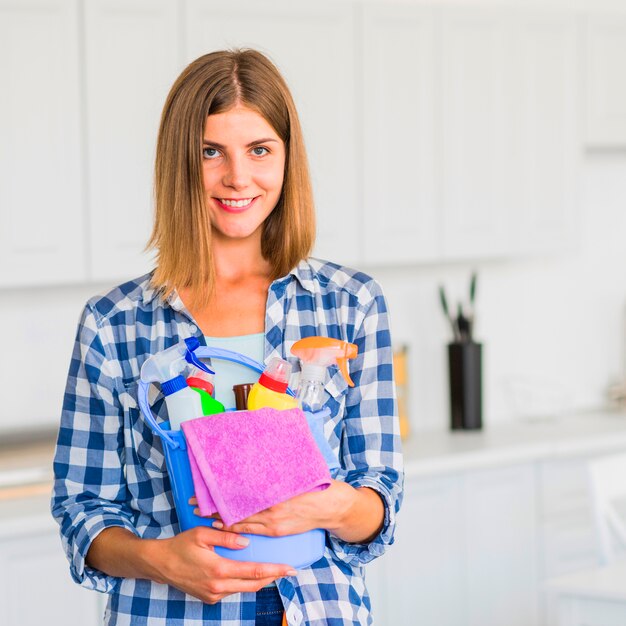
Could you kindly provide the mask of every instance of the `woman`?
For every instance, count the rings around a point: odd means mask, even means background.
[[[289,90],[277,70],[260,52],[244,50],[210,53],[191,63],[176,81],[165,103],[158,139],[155,177],[156,217],[150,244],[159,253],[155,271],[90,300],[83,311],[70,367],[55,460],[55,487],[51,511],[59,523],[73,578],[86,587],[110,593],[105,624],[280,624],[284,613],[289,624],[371,624],[369,600],[361,567],[381,554],[393,540],[395,517],[401,502],[402,472],[391,363],[392,356],[385,301],[375,280],[341,266],[308,258],[314,239],[313,203],[300,125]],[[265,362],[275,355],[291,359],[289,349],[297,339],[313,334],[336,337],[359,345],[359,357],[350,363],[355,387],[348,389],[339,372],[333,372],[327,386],[333,431],[330,443],[340,456],[342,468],[328,490],[301,495],[222,530],[202,527],[179,533],[161,445],[137,410],[137,383],[142,363],[150,356],[194,334],[202,343],[225,340],[231,349],[260,350]],[[241,532],[274,536],[303,532],[315,528],[327,529],[326,555],[311,567],[296,571],[286,565],[237,562],[216,555],[213,546],[240,547],[247,541]],[[154,410],[166,418],[164,402]]]

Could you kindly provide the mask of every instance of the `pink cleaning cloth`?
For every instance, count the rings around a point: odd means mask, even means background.
[[[269,407],[252,411],[237,411],[208,416],[183,422],[182,427],[187,443],[195,491],[201,515],[206,516],[218,512],[226,525],[231,525],[269,507],[306,492],[325,488],[330,485],[331,479],[328,467],[312,435],[305,416],[300,409],[276,410]]]

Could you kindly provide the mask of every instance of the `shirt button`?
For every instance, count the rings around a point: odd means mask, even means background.
[[[189,329],[190,333],[194,334],[196,333],[198,329],[196,325],[192,324],[189,327]]]
[[[302,614],[298,610],[293,604],[287,609],[286,615],[289,626],[299,626],[302,621]]]

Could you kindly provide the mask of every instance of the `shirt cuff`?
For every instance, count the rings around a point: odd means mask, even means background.
[[[377,492],[383,501],[384,509],[384,519],[382,528],[376,537],[367,543],[350,543],[329,534],[328,538],[333,554],[339,559],[352,566],[363,566],[383,554],[388,546],[393,544],[396,523],[395,508],[395,499],[387,488],[374,478],[364,476],[348,481],[353,488],[366,487],[370,488]]]
[[[96,537],[106,528],[115,527],[125,528],[137,536],[137,531],[131,522],[122,516],[113,514],[100,514],[85,519],[73,533],[73,541],[68,544],[68,554],[70,562],[70,571],[73,579],[83,587],[105,593],[111,593],[121,581],[121,578],[107,575],[86,565],[85,561],[88,551]]]

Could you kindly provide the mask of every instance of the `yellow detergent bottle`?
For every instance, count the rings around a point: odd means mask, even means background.
[[[260,377],[257,383],[254,384],[248,396],[247,409],[252,410],[268,407],[281,410],[286,409],[296,408],[298,404],[297,400],[286,393],[291,372],[291,367],[290,363],[278,357],[274,357],[270,362]]]

